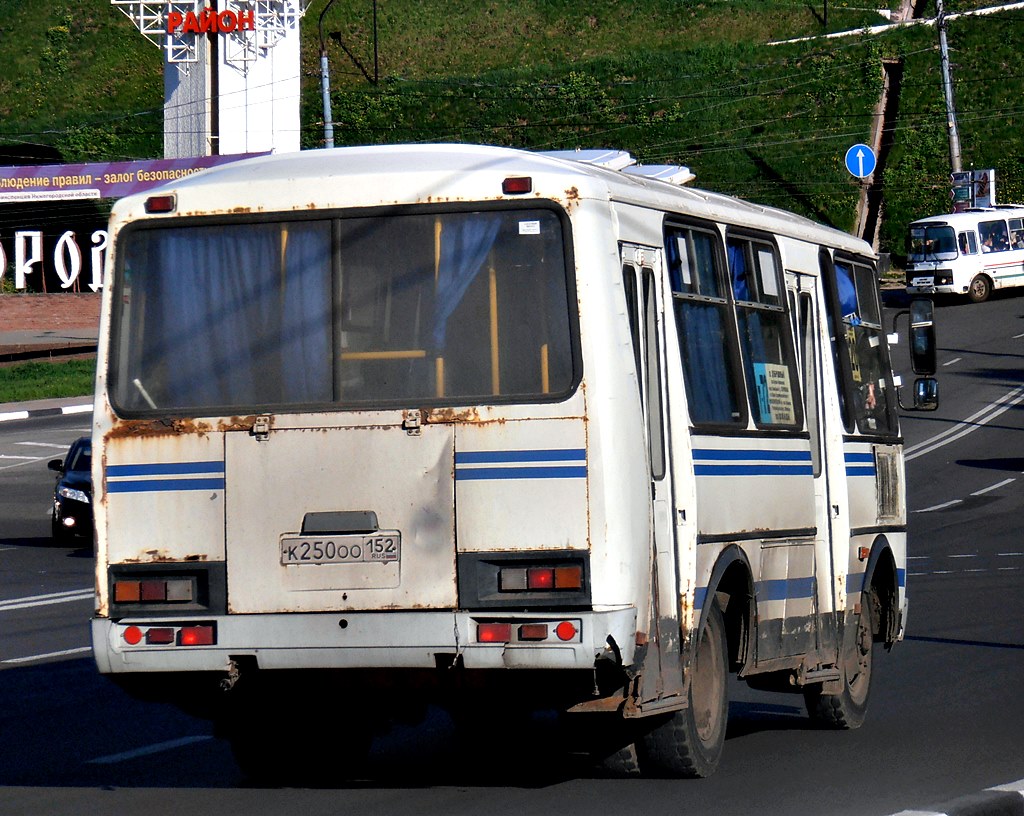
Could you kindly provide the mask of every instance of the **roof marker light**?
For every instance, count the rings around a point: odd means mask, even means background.
[[[502,183],[502,192],[507,195],[524,194],[532,192],[532,177],[506,177]]]
[[[176,205],[176,197],[172,194],[166,195],[157,195],[148,197],[145,201],[144,208],[146,213],[151,214],[167,213],[175,211]]]

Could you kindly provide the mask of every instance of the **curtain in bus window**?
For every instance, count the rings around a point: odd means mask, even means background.
[[[283,401],[291,403],[307,403],[326,402],[332,399],[332,335],[329,327],[332,319],[330,229],[328,222],[286,224],[282,229],[283,271],[279,282],[282,322],[280,344],[281,348]]]
[[[148,239],[154,244],[145,278],[145,313],[134,316],[138,327],[144,329],[138,391],[159,407],[194,407],[313,401],[330,397],[330,367],[329,336],[317,320],[330,305],[329,265],[326,238],[319,249],[301,246],[314,227],[302,227],[292,242],[278,225],[164,230]]]
[[[719,296],[713,239],[710,235],[700,232],[671,231],[666,237],[666,253],[674,294],[674,303],[691,421],[695,424],[733,424],[741,419],[735,389],[727,313],[728,303],[724,298],[717,301],[693,300],[690,295]]]
[[[475,215],[463,217],[449,217],[444,220],[440,237],[441,245],[433,335],[434,349],[442,349],[445,344],[448,320],[455,311],[473,280],[482,269],[503,221],[500,216]]]

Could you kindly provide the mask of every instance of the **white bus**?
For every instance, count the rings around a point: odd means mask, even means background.
[[[973,208],[960,212],[920,219],[910,224],[908,238],[908,261],[906,273],[906,290],[913,294],[932,294],[939,293],[965,295],[973,302],[985,301],[994,289],[1024,285],[1024,205],[998,205],[990,208]]]
[[[376,728],[423,705],[443,705],[480,730],[500,712],[557,709],[591,735],[593,752],[652,773],[702,777],[714,771],[724,744],[729,671],[757,686],[803,693],[811,716],[839,727],[859,726],[867,706],[874,645],[900,641],[907,611],[905,485],[897,402],[871,249],[858,239],[790,214],[665,181],[688,175],[677,168],[636,166],[624,152],[548,154],[462,145],[353,147],[258,158],[201,173],[114,206],[93,429],[98,556],[92,640],[98,668],[137,696],[172,702],[213,720],[253,776],[324,766],[342,773],[365,755]],[[934,379],[921,378],[914,401],[929,408]],[[328,752],[311,734],[333,733]]]

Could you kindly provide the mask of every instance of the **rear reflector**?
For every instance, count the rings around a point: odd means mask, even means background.
[[[146,633],[146,643],[150,645],[166,645],[174,642],[174,629],[162,627],[160,628],[151,628]]]
[[[571,641],[576,637],[577,629],[573,623],[568,621],[564,621],[556,627],[555,632],[559,639],[563,641]]]
[[[538,624],[524,624],[519,627],[519,639],[522,641],[542,641],[548,638],[548,625],[543,622]]]
[[[142,641],[143,634],[140,628],[136,626],[128,626],[123,632],[123,637],[126,643],[130,645],[136,645]]]
[[[511,624],[505,623],[482,623],[478,625],[478,642],[485,643],[508,643],[511,639]]]

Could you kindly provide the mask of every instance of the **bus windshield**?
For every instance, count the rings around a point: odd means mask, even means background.
[[[954,260],[957,256],[957,247],[953,228],[945,225],[923,225],[911,227],[909,239],[909,261],[918,262],[928,260]]]
[[[496,211],[398,214],[307,220],[243,222],[130,229],[122,238],[113,327],[109,390],[114,406],[125,415],[162,413],[235,414],[303,407],[418,407],[422,405],[552,399],[568,394],[575,383],[568,270],[561,218],[554,211],[539,208]]]

